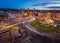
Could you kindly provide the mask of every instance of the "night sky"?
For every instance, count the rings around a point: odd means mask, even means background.
[[[42,8],[60,8],[60,0],[0,0],[0,8],[14,8],[18,9],[22,8],[26,9],[27,8],[33,9],[34,8],[39,8],[37,9]]]

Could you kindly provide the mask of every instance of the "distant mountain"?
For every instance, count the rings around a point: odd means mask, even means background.
[[[50,6],[52,7],[47,7],[50,8],[60,8],[60,6]]]
[[[0,8],[0,12],[1,10],[5,11],[9,10],[14,11],[18,11],[18,9],[14,9],[8,8]]]

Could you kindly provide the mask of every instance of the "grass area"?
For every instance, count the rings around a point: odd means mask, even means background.
[[[59,22],[56,23],[59,24],[60,24],[60,20]]]
[[[60,27],[56,27],[48,26],[42,26],[37,19],[36,21],[32,22],[32,25],[38,29],[38,28],[46,31],[55,32],[60,32]]]

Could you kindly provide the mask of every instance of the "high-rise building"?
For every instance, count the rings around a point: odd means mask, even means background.
[[[30,11],[28,7],[28,17],[30,15]]]

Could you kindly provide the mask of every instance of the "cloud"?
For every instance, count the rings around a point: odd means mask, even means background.
[[[60,1],[49,1],[52,3],[60,3]]]
[[[36,7],[38,8],[40,7],[41,8],[60,8],[60,1],[49,1],[51,2],[40,3],[32,5]]]
[[[33,2],[33,1],[25,3],[25,7],[23,8],[27,8],[34,9],[32,8],[41,9],[53,8],[60,8],[60,1],[55,0],[52,0],[48,1],[37,1]]]
[[[60,7],[60,4],[47,4],[46,7],[57,6],[55,7]]]

